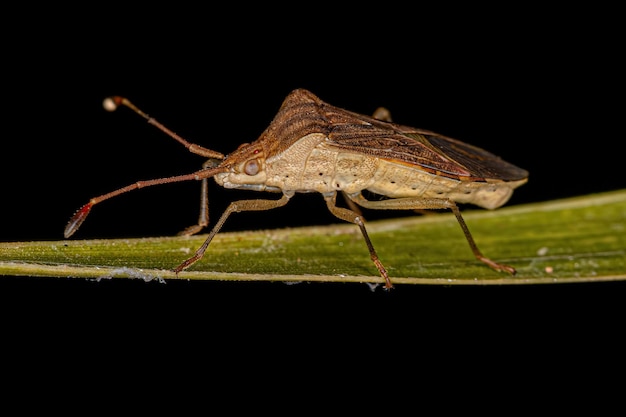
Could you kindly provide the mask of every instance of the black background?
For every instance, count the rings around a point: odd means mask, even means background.
[[[123,95],[189,141],[226,153],[257,138],[271,120],[286,95],[294,88],[307,88],[331,104],[368,115],[378,106],[387,106],[396,122],[432,130],[485,148],[530,172],[530,181],[515,192],[508,205],[555,199],[623,188],[623,70],[617,25],[611,24],[611,11],[577,10],[447,10],[442,14],[415,14],[402,10],[359,9],[341,12],[322,8],[304,13],[286,10],[280,16],[268,8],[219,11],[168,11],[157,16],[110,9],[91,12],[79,19],[28,21],[4,50],[4,97],[1,177],[3,190],[2,241],[61,240],[64,226],[76,209],[93,197],[140,180],[193,172],[203,161],[128,111],[105,112],[100,105],[104,96]],[[595,319],[622,314],[622,284],[484,287],[399,286],[389,294],[360,284],[313,284],[190,282],[93,281],[1,277],[0,285],[7,316],[34,315],[37,330],[56,328],[69,321],[86,320],[89,335],[120,325],[113,318],[122,316],[128,333],[129,340],[173,332],[186,343],[200,345],[203,336],[221,335],[224,344],[226,331],[259,334],[254,346],[265,343],[270,328],[277,333],[311,338],[322,351],[332,348],[334,340],[373,335],[375,340],[406,337],[404,348],[416,336],[421,344],[437,343],[423,339],[430,330],[444,329],[458,335],[457,347],[495,333],[521,342],[535,331],[527,321],[532,314],[550,328],[592,328]],[[132,192],[97,206],[75,239],[173,235],[196,220],[199,192],[198,183],[180,183]],[[230,218],[223,230],[281,227],[336,222],[317,195],[298,196],[276,212],[240,214]],[[239,195],[211,184],[212,218]],[[375,343],[367,349],[373,358],[385,356]],[[20,36],[31,31],[38,33],[28,43]]]

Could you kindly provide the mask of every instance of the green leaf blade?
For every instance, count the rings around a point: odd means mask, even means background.
[[[372,241],[394,284],[498,285],[626,280],[626,189],[612,192],[548,202],[506,207],[494,211],[464,210],[464,217],[481,251],[492,259],[512,265],[518,270],[515,276],[494,271],[475,259],[454,216],[446,213],[369,222],[367,226]],[[217,234],[202,260],[177,276],[171,270],[194,253],[207,236],[127,239],[78,240],[0,243],[0,275],[46,277],[171,279],[354,282],[383,283],[372,262],[358,227],[349,223],[325,226]]]

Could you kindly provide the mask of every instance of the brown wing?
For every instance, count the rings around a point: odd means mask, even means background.
[[[364,153],[399,162],[416,165],[440,175],[455,177],[468,177],[476,179],[496,179],[508,181],[519,180],[528,177],[528,172],[509,163],[497,156],[481,148],[429,131],[382,121],[326,105],[324,111],[332,127],[328,135],[332,145],[340,149]]]
[[[477,180],[493,179],[512,181],[527,178],[528,172],[509,163],[485,150],[433,132],[383,121],[339,108],[324,102],[307,90],[297,89],[290,93],[283,103],[277,115],[262,137],[272,154],[288,147],[304,135],[315,132],[324,133],[329,139],[329,145],[343,150],[361,153],[420,167],[425,170],[454,178],[467,177]]]

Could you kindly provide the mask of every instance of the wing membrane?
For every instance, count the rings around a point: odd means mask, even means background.
[[[284,101],[273,121],[259,139],[266,144],[269,154],[279,153],[307,134],[320,132],[328,137],[327,145],[343,150],[366,154],[418,167],[435,174],[460,179],[517,181],[528,177],[528,172],[509,163],[481,148],[429,131],[380,120],[336,107],[324,102],[307,90],[297,88]]]
[[[331,130],[328,135],[331,145],[340,149],[373,155],[383,158],[409,164],[415,164],[427,170],[454,177],[469,177],[475,179],[496,179],[508,181],[520,180],[529,176],[526,171],[503,160],[499,157],[481,148],[429,131],[378,120],[327,105],[325,115],[330,121]]]

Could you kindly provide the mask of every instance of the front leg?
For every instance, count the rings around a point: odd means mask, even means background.
[[[200,211],[197,224],[192,225],[179,232],[178,235],[189,236],[196,234],[203,230],[209,223],[209,212],[208,189],[208,178],[203,178],[201,181]],[[204,170],[215,166],[215,160],[207,160],[202,166]]]
[[[456,217],[458,222],[475,257],[495,270],[507,272],[514,275],[517,271],[509,265],[498,263],[484,256],[478,248],[464,220],[458,207],[455,202],[449,199],[422,198],[401,198],[373,201],[365,199],[360,192],[353,194],[347,196],[360,206],[370,209],[375,209],[379,210],[383,209],[404,210],[427,209],[451,209]]]
[[[289,197],[283,194],[283,196],[278,200],[243,200],[234,202],[229,205],[217,222],[202,245],[191,258],[187,259],[173,270],[177,274],[190,266],[202,258],[211,241],[221,228],[229,216],[233,213],[247,211],[262,211],[284,206],[289,201]]]

